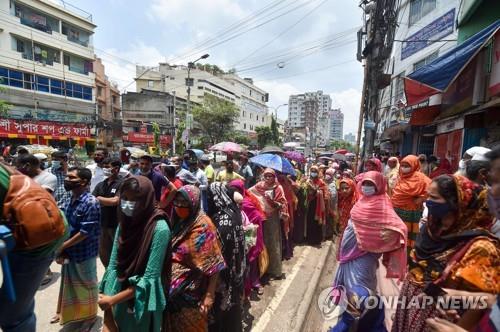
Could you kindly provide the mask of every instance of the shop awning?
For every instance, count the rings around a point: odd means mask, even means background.
[[[410,120],[410,125],[415,126],[424,126],[432,123],[439,114],[441,109],[441,105],[436,105],[432,106],[429,106],[417,109],[412,112]]]
[[[459,75],[467,65],[478,53],[500,28],[500,20],[497,21],[471,37],[463,43],[457,46],[425,66],[408,75],[404,80],[407,105],[414,105],[419,103],[438,93],[446,91],[449,86]]]

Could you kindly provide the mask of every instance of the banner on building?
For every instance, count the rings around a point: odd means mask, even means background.
[[[151,134],[139,132],[128,132],[128,134],[122,138],[125,140],[131,143],[146,144],[153,144],[154,142],[154,134]],[[172,137],[168,135],[160,135],[160,145],[168,145],[172,143]]]
[[[490,96],[500,95],[500,34],[498,31],[495,36],[495,40],[492,57],[492,69],[490,78],[489,91]]]
[[[33,136],[48,136],[56,138],[63,137],[70,137],[91,138],[91,132],[90,127],[84,124],[67,124],[51,122],[24,121],[9,119],[0,119],[0,135],[4,136],[9,135],[17,135],[15,137],[24,138],[28,135]]]
[[[425,48],[437,40],[439,40],[453,33],[455,20],[455,9],[453,9],[448,12],[420,30],[405,40],[402,45],[401,54],[401,61]]]

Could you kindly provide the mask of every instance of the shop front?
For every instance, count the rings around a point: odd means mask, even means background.
[[[73,123],[62,123],[46,121],[20,120],[10,119],[0,119],[0,138],[4,141],[15,145],[24,144],[37,144],[53,146],[71,147],[76,144],[83,147],[86,142],[94,141],[91,134],[91,130],[89,126],[85,124]]]
[[[458,169],[458,165],[462,155],[462,147],[464,127],[464,117],[460,117],[455,119],[444,121],[437,126],[434,147],[434,155],[441,159],[446,158],[451,164],[453,170]]]
[[[154,145],[154,136],[152,133],[138,132],[129,132],[123,136],[123,141],[125,145],[132,146],[136,145],[141,146],[146,146],[150,147]],[[160,145],[163,149],[167,149],[171,146],[172,142],[172,136],[168,135],[160,135],[159,141]]]

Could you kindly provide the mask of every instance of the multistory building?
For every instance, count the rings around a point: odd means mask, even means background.
[[[0,85],[5,88],[0,91],[0,98],[6,101],[10,106],[8,113],[4,115],[0,125],[0,136],[16,140],[12,143],[36,143],[63,146],[73,145],[77,142],[83,145],[84,141],[92,141],[93,125],[96,121],[96,113],[94,88],[95,78],[93,71],[94,51],[92,39],[96,26],[92,21],[92,15],[74,7],[68,8],[50,1],[20,0],[0,0]]]
[[[343,136],[343,131],[344,115],[341,110],[342,109],[333,109],[330,113],[330,126],[329,130],[330,140],[338,140],[336,141],[342,140]]]

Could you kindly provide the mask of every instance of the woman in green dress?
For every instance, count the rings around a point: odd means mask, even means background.
[[[154,189],[150,180],[142,176],[127,178],[120,189],[120,206],[118,215],[119,225],[116,233],[109,266],[106,271],[100,286],[100,292],[99,305],[104,312],[104,332],[118,331],[122,332],[133,331],[140,331],[157,332],[161,331],[163,314],[166,304],[166,299],[162,281],[164,275],[165,258],[171,235],[165,212],[155,207]]]

